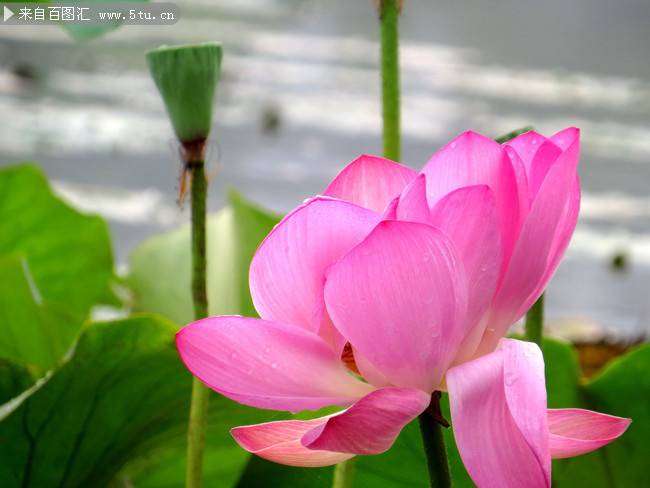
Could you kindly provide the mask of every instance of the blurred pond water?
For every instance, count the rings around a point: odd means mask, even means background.
[[[0,37],[0,165],[22,160],[36,160],[54,181],[59,192],[77,206],[104,215],[112,226],[118,262],[123,265],[130,250],[146,237],[186,220],[174,204],[178,170],[171,130],[144,63],[143,50],[163,44],[221,39],[226,51],[214,131],[211,209],[223,206],[223,189],[233,186],[266,207],[284,212],[311,195],[318,193],[343,166],[361,153],[381,153],[377,26],[370,0],[345,1],[287,0],[181,0],[182,20],[173,27],[128,26],[88,43],[75,43],[59,28],[1,26]],[[477,0],[454,2],[407,0],[402,22],[403,161],[417,169],[446,141],[470,127],[492,137],[527,124],[546,134],[574,124],[583,129],[581,172],[584,194],[580,222],[567,257],[548,290],[548,314],[551,319],[598,326],[618,336],[633,338],[650,333],[650,66],[648,62],[650,3],[643,0],[591,0],[532,2],[503,1],[489,8]],[[609,264],[616,255],[629,265],[616,273]]]

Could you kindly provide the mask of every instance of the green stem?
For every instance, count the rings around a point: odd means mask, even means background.
[[[383,114],[383,136],[384,156],[395,161],[401,160],[400,125],[400,91],[399,68],[399,0],[380,0],[381,38],[381,67]]]
[[[425,453],[426,457],[430,484],[430,488],[448,488],[452,486],[449,466],[442,428],[441,424],[435,419],[431,412],[434,411],[439,411],[439,396],[434,392],[431,406],[421,414],[418,418]]]
[[[206,216],[207,182],[205,176],[203,161],[193,161],[187,163],[191,176],[191,232],[192,266],[192,293],[195,319],[205,318],[208,312],[206,271]],[[188,431],[186,488],[198,488],[202,487],[203,456],[208,409],[209,389],[195,377],[192,384],[192,392]]]
[[[352,458],[348,460],[340,463],[335,466],[334,473],[332,488],[352,488],[353,484],[354,475],[356,458]]]
[[[544,310],[544,295],[543,293],[526,314],[525,323],[525,336],[526,340],[536,343],[541,347],[543,334]]]

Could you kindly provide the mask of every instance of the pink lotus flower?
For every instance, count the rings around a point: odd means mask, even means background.
[[[326,466],[360,455],[381,453],[390,448],[402,428],[427,408],[434,390],[448,389],[454,432],[465,466],[479,487],[550,487],[550,458],[583,454],[611,442],[626,430],[629,420],[582,410],[547,410],[542,355],[536,344],[502,338],[510,326],[525,313],[542,292],[557,267],[576,224],[579,205],[578,159],[579,130],[567,129],[548,139],[531,131],[502,146],[472,131],[461,135],[435,154],[420,173],[382,158],[361,156],[342,171],[323,193],[289,213],[262,243],[250,267],[250,290],[261,319],[228,316],[207,318],[186,326],[177,336],[178,350],[187,367],[207,385],[235,401],[261,408],[295,411],[338,405],[348,408],[336,414],[308,421],[290,420],[233,428],[232,435],[243,448],[271,461],[296,466]]]

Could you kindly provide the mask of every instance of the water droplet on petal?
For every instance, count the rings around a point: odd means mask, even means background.
[[[277,368],[277,363],[273,362],[271,365],[272,368],[275,369]]]
[[[451,149],[455,149],[457,145],[457,142],[451,142],[450,147]]]

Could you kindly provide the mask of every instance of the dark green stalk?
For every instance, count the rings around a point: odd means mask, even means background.
[[[400,0],[380,0],[381,42],[381,67],[383,114],[383,135],[384,157],[398,162],[401,158],[400,125],[400,91],[399,68],[399,28]]]
[[[434,392],[432,396],[431,404],[418,418],[428,468],[430,488],[447,488],[452,486],[451,478],[441,421],[448,425],[442,417],[440,413],[439,392]]]
[[[191,189],[191,239],[192,273],[191,286],[195,320],[205,318],[208,312],[206,276],[206,216],[207,182],[205,177],[204,158],[205,143],[209,135],[212,122],[213,101],[220,72],[222,49],[220,43],[208,43],[173,46],[162,46],[147,52],[146,56],[151,75],[161,95],[174,130],[183,148],[182,156],[184,167],[179,196],[179,204],[184,200],[186,178],[189,174]],[[196,377],[193,381],[188,430],[188,442],[186,484],[187,488],[200,488],[202,484],[202,470],[209,391]]]
[[[544,295],[543,293],[526,314],[525,323],[525,336],[526,340],[533,342],[541,347],[543,334],[544,310]]]
[[[208,313],[206,270],[206,216],[207,182],[205,176],[204,161],[189,161],[186,165],[191,177],[191,238],[192,260],[192,293],[195,319],[205,318]],[[186,486],[190,488],[198,488],[202,487],[203,457],[208,411],[209,390],[198,378],[193,378],[191,403],[188,430],[188,440]]]
[[[207,183],[203,161],[194,161],[187,164],[191,177],[191,231],[192,253],[192,294],[195,319],[205,318],[208,313],[206,270],[207,263],[206,256],[206,215]]]

